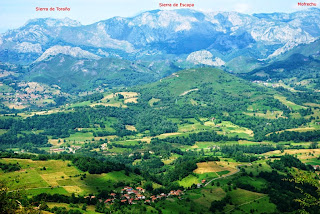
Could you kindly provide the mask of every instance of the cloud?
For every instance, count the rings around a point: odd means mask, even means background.
[[[250,4],[244,3],[237,3],[234,8],[234,12],[235,11],[242,13],[247,13],[251,11],[251,7]]]

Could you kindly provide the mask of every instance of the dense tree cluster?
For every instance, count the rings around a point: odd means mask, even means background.
[[[47,136],[42,134],[26,133],[18,134],[12,131],[10,131],[0,135],[0,147],[4,148],[15,147],[22,147],[30,145],[37,146],[48,146],[48,138]]]
[[[177,181],[175,180],[180,180],[186,177],[194,171],[197,167],[196,162],[197,164],[197,159],[194,157],[183,156],[174,161],[174,167],[171,171],[170,169],[165,176],[165,181],[170,182]]]
[[[91,174],[96,174],[107,173],[113,171],[119,171],[125,169],[125,166],[121,164],[118,164],[107,161],[98,161],[97,159],[86,157],[76,157],[72,159],[72,163],[76,166],[81,170],[83,171],[87,171]]]
[[[148,171],[150,173],[157,174],[162,172],[166,170],[167,169],[163,168],[164,164],[161,160],[160,158],[156,157],[152,157],[152,158],[144,160],[144,159],[136,166],[139,167],[140,171]]]
[[[87,95],[79,98],[79,102],[88,101],[92,101],[92,102],[101,100],[104,96],[102,93],[92,93],[94,94]]]
[[[85,203],[90,205],[91,204],[96,204],[97,200],[97,199],[93,198],[95,199],[86,198],[79,196],[75,196],[75,194],[71,194],[71,196],[60,194],[54,194],[42,193],[32,197],[30,201],[33,202],[39,202],[41,201],[50,202],[65,203],[70,204]]]
[[[76,108],[74,112],[49,114],[50,115],[37,115],[23,119],[13,119],[3,120],[3,123],[0,123],[0,128],[11,130],[10,135],[16,135],[22,131],[43,130],[42,134],[51,136],[54,138],[64,138],[70,136],[71,133],[74,133],[77,128],[89,128],[94,126],[94,124],[100,124],[101,127],[104,127],[104,123],[110,118],[115,118],[117,122],[112,123],[111,127],[116,131],[114,132],[109,132],[104,130],[95,132],[95,136],[117,135],[121,137],[128,135],[133,135],[137,132],[127,130],[125,125],[135,125],[139,132],[150,131],[150,135],[156,135],[169,132],[174,132],[178,129],[176,124],[159,115],[157,111],[152,110],[146,111],[134,109],[125,109],[113,107],[107,107],[99,106],[95,108],[85,107]]]
[[[293,167],[304,170],[309,170],[313,168],[309,166],[308,166],[303,163],[297,158],[291,155],[286,155],[288,154],[281,156],[280,160],[275,160],[272,162],[268,162],[271,167],[278,170],[282,171],[286,171],[287,166],[289,168],[291,168]]]
[[[318,130],[314,131],[300,132],[290,131],[286,131],[278,133],[273,133],[269,135],[266,139],[272,141],[276,142],[283,141],[305,142],[316,141],[320,141],[320,131]]]
[[[305,103],[310,103],[310,102],[314,103],[318,103],[320,101],[320,97],[319,93],[312,91],[313,90],[301,91],[293,92],[285,88],[281,87],[277,87],[276,90],[281,93],[289,100],[297,104],[302,105]],[[318,83],[319,85],[319,82]]]
[[[280,212],[293,212],[301,208],[299,204],[295,199],[299,198],[304,197],[299,188],[312,195],[316,197],[317,191],[315,187],[307,184],[298,184],[289,181],[293,177],[280,174],[274,170],[271,172],[260,172],[259,177],[263,178],[268,181],[268,185],[263,191],[268,194],[272,203],[276,204],[277,208]],[[304,211],[314,214],[318,213],[318,207],[306,207]]]
[[[42,160],[48,160],[52,159],[56,160],[60,159],[65,160],[70,160],[76,167],[85,172],[87,171],[91,174],[96,174],[107,173],[112,171],[116,171],[125,170],[126,168],[124,164],[117,163],[111,162],[102,157],[102,158],[99,159],[91,157],[82,156],[78,156],[66,154],[54,154],[50,155],[42,154],[38,155],[28,154],[18,154],[11,152],[0,152],[0,157],[3,158],[19,158],[23,159]]]
[[[218,142],[221,141],[236,141],[240,138],[236,137],[230,137],[222,135],[217,134],[215,131],[208,131],[206,132],[201,132],[189,134],[188,136],[169,137],[164,139],[162,139],[154,138],[150,141],[154,143],[156,142],[160,143],[161,142],[166,142],[179,144],[186,145],[193,145],[198,141]]]
[[[38,156],[34,154],[24,153],[15,153],[12,151],[7,151],[0,149],[0,158],[9,158],[26,159],[34,159]]]
[[[252,117],[239,113],[231,113],[230,116],[222,118],[225,120],[231,121],[231,122],[240,126],[248,128],[254,131],[254,138],[257,142],[258,141],[268,140],[267,134],[283,130],[285,129],[296,128],[310,121],[310,119],[301,118],[297,119],[294,119],[290,117],[286,119],[287,118],[279,118],[275,120],[256,117]]]
[[[4,172],[8,172],[17,171],[21,169],[20,165],[18,163],[14,164],[8,163],[4,163],[0,162],[0,170],[1,168]]]
[[[215,213],[217,211],[221,211],[219,212],[223,211],[224,207],[231,202],[231,197],[228,195],[226,196],[221,200],[215,200],[211,202],[211,205],[209,210],[213,213]]]
[[[177,154],[182,155],[185,153],[179,149],[173,146],[172,144],[168,143],[164,140],[156,138],[152,138],[150,145],[146,145],[146,148],[153,152],[154,152],[154,154],[158,156],[162,156],[164,158],[169,158],[173,152],[174,153]],[[145,154],[146,156],[149,154]],[[144,158],[146,158],[145,156]]]

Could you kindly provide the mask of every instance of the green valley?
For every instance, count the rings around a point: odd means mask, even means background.
[[[314,213],[318,206],[314,204],[307,208],[295,201],[305,196],[294,188],[295,184],[317,198],[316,192],[312,192],[317,186],[310,181],[310,185],[299,184],[285,179],[299,178],[304,173],[310,173],[312,179],[319,179],[318,171],[314,171],[313,166],[319,165],[320,152],[318,148],[319,132],[318,102],[289,91],[270,88],[244,80],[216,68],[207,68],[185,69],[153,83],[125,88],[112,89],[107,92],[87,95],[68,103],[49,108],[31,112],[23,111],[13,114],[2,114],[0,126],[1,166],[0,176],[7,188],[6,197],[18,192],[29,200],[23,201],[23,210],[35,205],[51,213],[67,212],[72,213],[105,213],[110,212],[159,213],[279,213],[290,207],[289,213],[299,209]],[[306,101],[293,102],[291,97],[297,97]],[[277,183],[283,183],[287,188],[285,193]]]

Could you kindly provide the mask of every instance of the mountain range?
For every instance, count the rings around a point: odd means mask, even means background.
[[[320,36],[320,9],[313,8],[307,10],[289,13],[254,14],[250,15],[234,12],[203,12],[185,9],[173,10],[157,10],[144,12],[136,16],[127,18],[115,17],[88,25],[84,25],[68,18],[62,19],[43,18],[30,20],[23,26],[17,29],[10,30],[0,36],[0,61],[15,63],[26,64],[45,59],[48,53],[60,51],[61,53],[84,58],[111,57],[125,58],[131,60],[142,59],[146,60],[163,59],[186,59],[192,52],[204,50],[208,51],[213,55],[213,59],[217,57],[226,62],[243,56],[258,59],[268,59],[286,52],[299,44],[312,42]],[[69,52],[64,50],[69,47]]]
[[[53,86],[57,85],[66,93],[93,90],[103,87],[111,88],[120,86],[125,87],[155,82],[180,70],[205,66],[214,67],[219,67],[228,72],[237,74],[251,81],[283,80],[292,85],[291,77],[298,77],[298,82],[307,79],[312,82],[311,88],[319,88],[319,83],[312,80],[318,76],[320,31],[320,9],[313,8],[307,10],[289,13],[255,14],[250,15],[234,12],[202,12],[188,9],[170,10],[157,10],[144,12],[136,16],[127,18],[117,17],[87,25],[82,24],[69,18],[61,19],[46,18],[29,20],[24,26],[0,35],[0,63],[7,64],[19,65],[19,77],[12,77],[21,81],[37,82]],[[11,69],[4,76],[8,79],[8,74],[16,71]]]

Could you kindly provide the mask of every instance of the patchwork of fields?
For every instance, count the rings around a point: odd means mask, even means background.
[[[1,162],[6,163],[19,163],[22,169],[18,171],[6,173],[0,172],[0,175],[3,180],[8,183],[10,187],[10,191],[25,190],[28,194],[35,195],[43,192],[48,193],[57,193],[70,195],[73,193],[82,195],[95,194],[99,190],[112,190],[114,189],[113,185],[118,182],[131,182],[135,179],[140,179],[132,174],[126,176],[123,171],[98,174],[90,174],[86,173],[86,178],[82,178],[85,173],[72,166],[70,161],[55,160],[41,161],[35,161],[27,159],[2,159]]]

